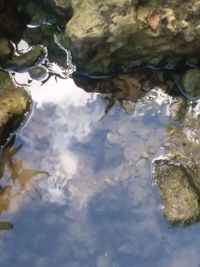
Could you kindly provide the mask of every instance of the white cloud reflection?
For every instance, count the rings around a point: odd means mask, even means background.
[[[79,208],[84,206],[99,192],[105,189],[106,187],[127,179],[133,175],[139,176],[141,175],[150,176],[150,168],[145,166],[147,160],[141,159],[141,154],[146,150],[149,154],[149,161],[160,150],[159,143],[164,135],[164,127],[158,128],[155,117],[155,112],[160,110],[160,105],[148,106],[142,102],[137,105],[128,115],[119,107],[115,106],[103,120],[100,120],[104,113],[105,105],[98,93],[88,93],[75,85],[72,79],[60,79],[56,82],[55,78],[51,77],[48,82],[41,86],[39,82],[34,81],[31,83],[30,90],[36,107],[29,125],[23,131],[19,136],[25,143],[22,155],[24,161],[38,168],[49,172],[51,176],[40,179],[37,185],[42,191],[43,200],[61,203],[63,204],[69,202],[69,198],[73,199],[73,203]],[[24,74],[15,78],[19,81],[18,82],[25,83],[27,78]],[[153,91],[151,102],[156,98],[156,91]],[[162,101],[164,101],[164,93],[158,92],[158,99],[161,94]],[[141,117],[142,114],[149,116],[146,120]],[[158,143],[158,147],[154,149],[154,143]],[[156,115],[157,118],[162,115]]]
[[[113,107],[106,117],[99,121],[104,113],[104,103],[98,94],[87,93],[75,86],[72,80],[58,80],[57,84],[53,77],[41,87],[37,81],[31,84],[31,93],[36,104],[35,110],[29,124],[18,136],[18,142],[23,141],[24,145],[22,150],[16,156],[23,160],[24,164],[37,169],[49,171],[50,176],[41,176],[38,180],[34,179],[31,193],[33,197],[35,187],[41,195],[40,202],[47,204],[28,210],[22,211],[21,216],[16,223],[18,229],[14,233],[14,244],[12,236],[8,237],[0,246],[3,255],[0,259],[2,266],[8,267],[12,266],[13,260],[23,267],[31,262],[31,267],[45,266],[78,267],[84,266],[113,267],[160,267],[199,266],[199,238],[197,234],[199,227],[173,229],[169,229],[160,212],[160,201],[159,194],[156,188],[152,186],[151,171],[151,159],[164,152],[160,146],[165,135],[165,127],[170,121],[164,117],[166,110],[162,105],[165,98],[162,92],[160,101],[144,103],[140,101],[137,105],[135,110],[130,103],[129,115],[117,106]],[[5,245],[9,244],[9,250],[13,253],[7,253]],[[145,158],[144,151],[148,154],[150,158]]]

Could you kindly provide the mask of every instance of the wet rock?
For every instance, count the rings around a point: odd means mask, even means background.
[[[179,128],[174,127],[168,131],[168,141],[170,144],[169,149],[169,153],[167,156],[167,160],[160,158],[154,161],[155,173],[155,178],[160,189],[164,204],[164,213],[167,219],[172,223],[189,223],[195,220],[199,220],[200,200],[200,165],[199,161],[200,147],[200,126],[199,121],[200,107],[198,103],[195,107],[190,106],[187,110],[184,120]]]
[[[163,212],[166,218],[173,224],[178,223],[188,223],[199,219],[200,215],[199,196],[194,186],[191,184],[190,179],[181,167],[180,163],[176,163],[172,161],[164,159],[165,160],[158,160],[154,162],[156,180],[158,187],[159,185],[160,192],[164,202]]]
[[[40,63],[46,56],[46,51],[43,46],[38,45],[33,47],[27,52],[16,55],[14,54],[11,59],[1,63],[0,65],[5,69],[6,69],[18,72],[23,71]]]
[[[31,79],[35,80],[42,81],[46,79],[47,79],[48,75],[48,71],[47,68],[42,65],[40,65],[30,68],[28,72]]]
[[[197,8],[194,10],[190,8],[197,5],[198,0],[186,0],[183,5],[181,0],[174,2],[169,0],[164,2],[158,1],[142,1],[116,0],[108,1],[102,0],[98,1],[88,0],[72,0],[73,16],[66,24],[65,33],[60,39],[65,48],[70,49],[74,62],[80,70],[92,73],[106,73],[114,71],[119,68],[128,69],[145,64],[159,65],[164,65],[169,62],[176,65],[187,57],[195,55],[199,58],[199,50],[200,46],[199,42],[200,34],[199,26],[197,22],[198,13]]]
[[[185,96],[189,99],[191,100],[195,100],[199,98],[200,98],[200,69],[192,69],[187,71],[186,71],[182,78],[180,86],[180,89],[184,95]]]
[[[17,87],[12,80],[12,79],[9,74],[3,71],[0,71],[0,145],[4,144],[7,140],[7,139],[21,124],[24,118],[28,115],[27,112],[28,111],[30,107],[30,103],[31,99],[29,94],[25,89],[21,87]]]

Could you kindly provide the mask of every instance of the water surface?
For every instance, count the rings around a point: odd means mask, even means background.
[[[17,134],[15,142],[7,151],[13,151],[16,147],[16,153],[10,153],[7,157],[7,163],[2,180],[2,185],[8,185],[7,195],[0,200],[5,202],[1,213],[0,220],[13,222],[14,230],[0,232],[0,248],[1,252],[0,265],[6,267],[21,267],[25,266],[36,267],[58,266],[63,267],[166,267],[200,267],[200,240],[199,236],[200,224],[196,224],[190,227],[182,227],[172,228],[162,216],[161,210],[162,202],[151,174],[151,161],[159,155],[167,152],[163,146],[167,125],[175,123],[166,117],[166,104],[170,98],[158,90],[152,92],[148,104],[138,100],[137,104],[126,102],[127,112],[119,105],[114,105],[105,117],[105,103],[101,94],[97,93],[88,93],[75,85],[72,79],[60,79],[56,82],[53,76],[41,87],[39,81],[31,82],[30,89],[35,104],[33,113],[27,126]],[[15,78],[22,83],[26,82],[26,74],[20,74]]]

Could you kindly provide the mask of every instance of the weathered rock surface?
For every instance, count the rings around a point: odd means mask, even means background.
[[[25,89],[21,87],[17,87],[12,80],[12,79],[9,74],[3,71],[0,71],[0,145],[4,144],[9,136],[21,125],[21,123],[27,114],[28,109],[29,111],[30,103],[31,99],[29,94]]]
[[[154,161],[154,168],[156,181],[159,187],[164,203],[164,208],[163,210],[164,214],[169,221],[173,223],[189,223],[200,218],[200,165],[199,161],[200,149],[200,126],[199,122],[200,110],[199,102],[194,108],[190,107],[186,114],[182,124],[180,128],[173,128],[169,131],[168,142],[170,142],[170,153],[164,158],[159,158]]]
[[[190,61],[194,60],[193,56],[195,55],[195,62],[199,63],[200,33],[200,26],[199,22],[200,8],[200,0],[186,0],[183,4],[182,0],[174,1],[167,0],[167,1],[154,0],[148,1],[114,0],[110,1],[106,0],[72,0],[73,16],[66,25],[65,30],[65,35],[60,37],[63,46],[72,52],[73,59],[79,70],[88,71],[94,73],[102,73],[111,72],[117,69],[129,69],[143,64],[164,65],[168,63],[175,64],[182,63],[186,58]]]

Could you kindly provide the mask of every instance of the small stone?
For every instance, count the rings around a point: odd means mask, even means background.
[[[145,159],[149,159],[150,155],[150,154],[144,151],[141,156],[141,158]]]
[[[122,136],[120,135],[116,132],[110,132],[106,135],[108,136],[106,137],[108,141],[112,144],[120,144],[122,141]]]
[[[164,147],[169,148],[170,147],[170,143],[169,142],[165,142],[163,145]]]
[[[200,98],[200,69],[191,69],[187,71],[186,71],[181,80],[180,86],[180,90],[183,94],[184,96],[190,100],[195,100]]]
[[[39,66],[36,66],[30,69],[28,72],[31,78],[31,79],[39,81],[41,81],[45,80],[48,76],[48,72],[47,68],[41,65],[37,65]]]
[[[156,10],[151,10],[148,15],[147,22],[148,20],[148,23],[152,30],[156,30],[159,26],[160,25],[161,17],[158,11]]]

